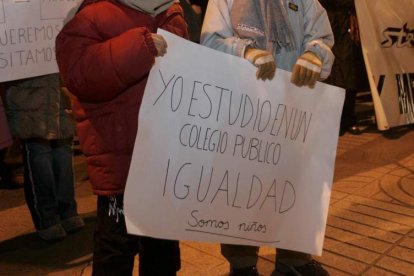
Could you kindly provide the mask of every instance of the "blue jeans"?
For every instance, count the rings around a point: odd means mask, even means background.
[[[24,187],[26,202],[31,214],[33,222],[37,230],[45,229],[57,224],[62,220],[72,217],[77,216],[77,205],[75,200],[74,185],[74,178],[72,162],[72,139],[56,140],[34,139],[27,139],[22,141],[23,149],[24,175]]]

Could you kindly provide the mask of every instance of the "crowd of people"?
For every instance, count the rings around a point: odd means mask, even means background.
[[[179,241],[128,235],[123,214],[123,197],[138,126],[138,114],[148,75],[157,57],[168,55],[167,42],[156,30],[161,28],[205,46],[246,59],[257,68],[256,76],[259,81],[273,80],[278,68],[292,72],[291,82],[298,86],[314,87],[316,80],[346,88],[346,98],[341,120],[340,133],[361,134],[354,112],[356,92],[369,90],[361,50],[353,0],[300,0],[289,2],[282,0],[197,0],[168,1],[164,0],[84,0],[74,15],[66,23],[56,38],[56,55],[59,73],[1,83],[0,120],[0,187],[12,188],[4,160],[7,148],[17,142],[21,150],[24,173],[24,195],[36,230],[40,238],[47,241],[64,239],[67,234],[82,229],[85,224],[77,211],[72,163],[74,136],[78,137],[87,165],[91,185],[97,200],[97,224],[94,236],[93,261],[93,275],[131,275],[135,256],[139,254],[139,275],[175,275],[181,266]],[[273,275],[328,275],[327,271],[308,254],[278,248]],[[221,252],[230,265],[229,275],[260,275],[257,269],[258,247],[239,245],[221,244]]]

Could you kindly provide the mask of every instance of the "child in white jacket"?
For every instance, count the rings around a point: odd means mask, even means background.
[[[298,86],[308,86],[312,88],[316,82],[329,76],[334,59],[331,49],[334,43],[334,39],[329,21],[326,12],[317,0],[210,0],[207,9],[201,35],[201,44],[217,50],[247,59],[257,67],[256,77],[264,81],[273,79],[277,68],[292,72],[291,82]],[[326,270],[308,254],[283,249],[279,249],[276,258],[276,268],[271,275],[329,275]],[[230,262],[230,275],[259,275],[256,268],[258,247],[251,246],[222,244],[221,249],[223,256]]]

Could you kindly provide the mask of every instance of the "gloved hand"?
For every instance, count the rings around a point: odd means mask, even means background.
[[[252,64],[258,68],[256,74],[257,79],[262,79],[263,81],[267,79],[272,80],[275,74],[276,68],[276,66],[275,61],[273,55],[269,52],[264,50],[253,48],[247,48],[245,51],[244,58],[251,62]]]
[[[293,68],[292,73],[291,82],[300,87],[301,86],[306,85],[311,88],[313,88],[316,82],[319,78],[322,70],[322,63],[318,56],[311,52],[306,52],[300,57],[299,57],[296,63]]]
[[[151,36],[154,42],[154,44],[157,50],[157,57],[160,56],[164,56],[167,50],[167,44],[164,38],[160,35],[155,33],[151,33]]]

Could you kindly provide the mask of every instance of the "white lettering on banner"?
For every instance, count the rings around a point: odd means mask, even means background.
[[[397,48],[404,47],[414,47],[414,29],[409,29],[406,24],[408,23],[404,24],[402,28],[400,28],[390,27],[383,31],[384,36],[386,36],[386,40],[384,40],[381,44],[384,48],[388,48],[393,46],[394,44]]]
[[[70,10],[76,7],[81,0],[43,0],[39,1],[0,1],[0,81],[5,81],[58,72],[55,55],[55,40],[62,27],[63,21]]]
[[[139,114],[139,127],[124,196],[125,218],[129,233],[169,239],[206,241],[256,245],[267,245],[321,255],[339,128],[339,121],[344,95],[344,90],[319,83],[314,90],[296,87],[290,83],[290,73],[279,69],[274,80],[265,82],[255,79],[255,69],[249,62],[184,40],[160,29],[168,44],[168,54],[158,59],[150,73]],[[169,227],[159,227],[160,222]]]
[[[365,63],[366,65],[375,111],[377,125],[380,130],[386,130],[392,127],[414,123],[414,91],[413,87],[414,59],[414,19],[412,12],[414,8],[414,4],[412,0],[400,0],[396,6],[395,1],[389,0],[374,1],[363,0],[355,2]]]

